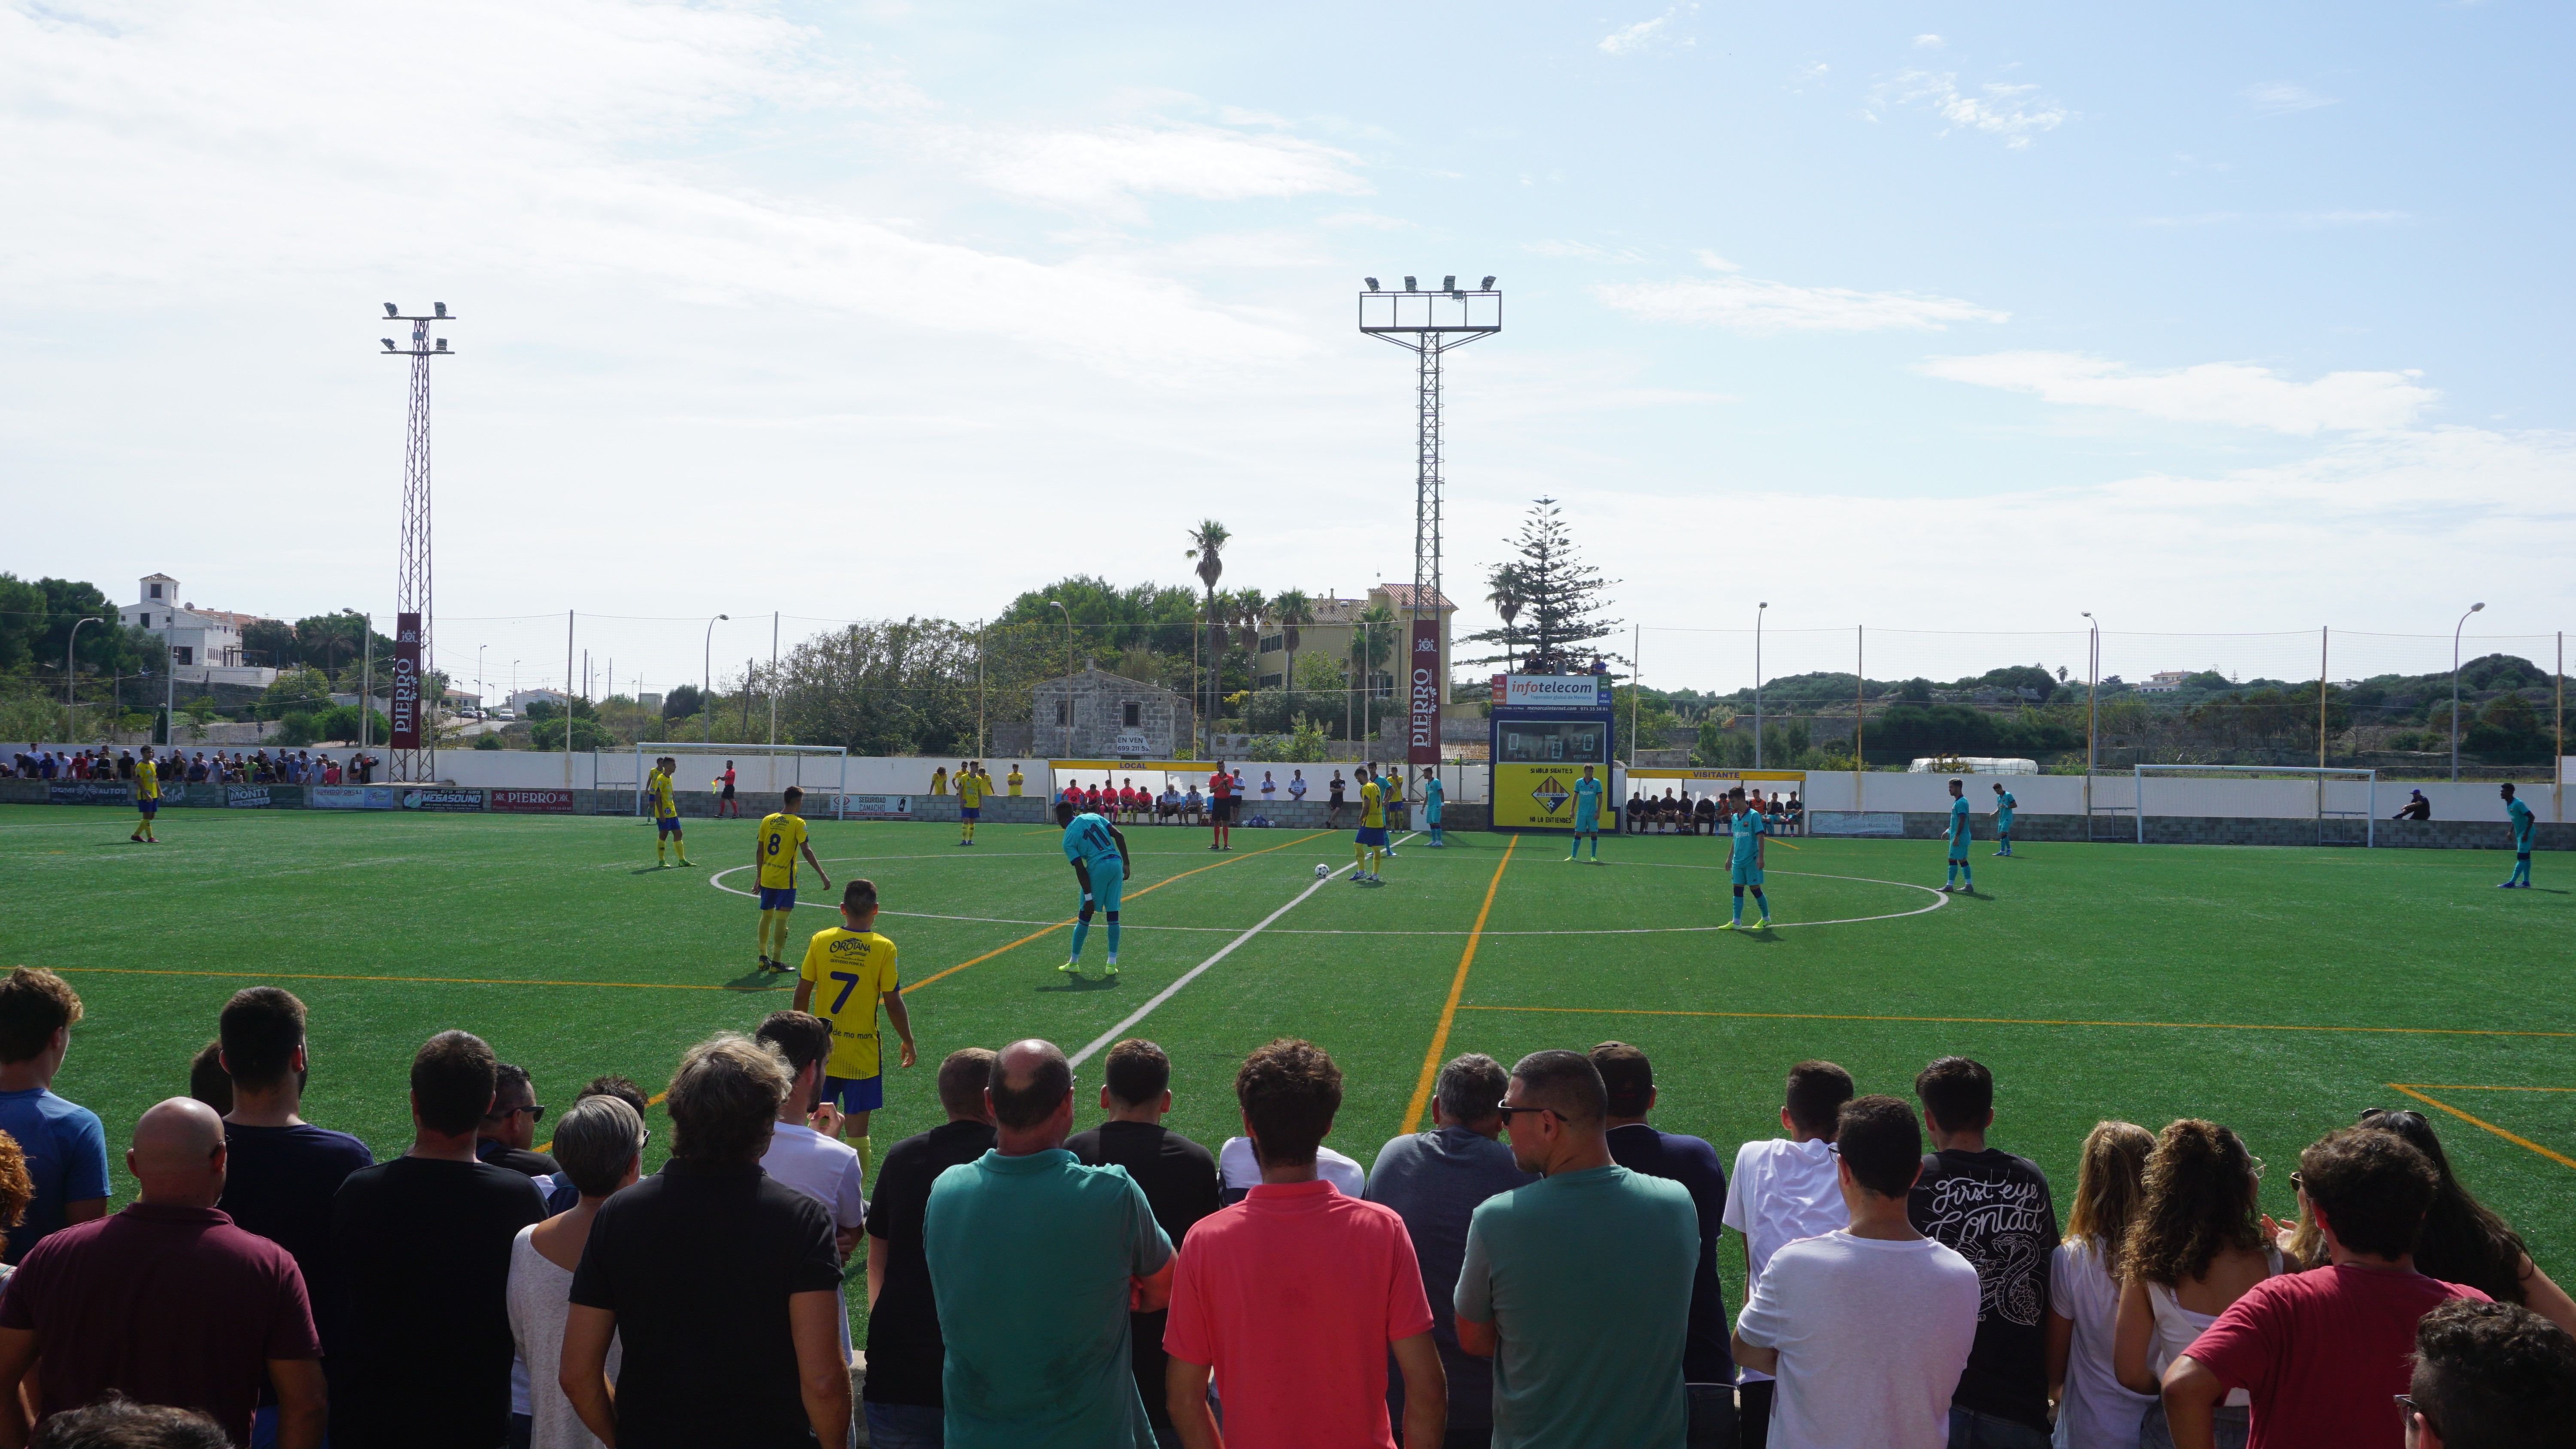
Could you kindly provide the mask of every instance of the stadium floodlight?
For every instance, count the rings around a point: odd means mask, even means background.
[[[398,305],[392,302],[384,302],[383,305],[387,318],[398,318]]]
[[[2474,603],[2455,625],[2452,709],[2450,723],[2450,783],[2457,783],[2458,776],[2460,681],[2461,632],[2468,617],[2486,607],[2482,601]]]
[[[442,337],[436,340],[436,350],[443,353],[449,351],[448,339]]]
[[[1363,279],[1369,292],[1376,292],[1380,290],[1380,285],[1378,279],[1374,277],[1367,277]]]
[[[1482,280],[1481,289],[1489,291],[1494,290],[1497,278],[1493,275],[1487,275]]]
[[[389,338],[384,338],[379,340],[381,340],[386,351],[391,352],[395,351],[395,343],[393,339]]]
[[[729,620],[729,614],[720,613],[708,622],[703,650],[702,667],[702,692],[700,702],[702,718],[702,733],[706,742],[712,742],[711,665],[711,637],[714,622]]]
[[[447,305],[441,301],[433,304],[435,317],[443,319],[447,317]]]
[[[1416,279],[1413,275],[1407,275],[1404,279],[1405,286],[1404,290],[1409,293],[1418,290]]]
[[[1455,274],[1444,276],[1441,291],[1455,293],[1458,289]]]

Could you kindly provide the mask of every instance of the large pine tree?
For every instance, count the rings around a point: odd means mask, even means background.
[[[1544,497],[1535,500],[1513,545],[1517,558],[1496,571],[1495,586],[1511,591],[1517,608],[1498,609],[1506,620],[1502,627],[1469,635],[1469,641],[1499,645],[1504,650],[1479,662],[1509,661],[1517,652],[1519,666],[1536,673],[1577,672],[1589,667],[1590,645],[1611,635],[1621,621],[1604,617],[1605,592],[1617,584],[1580,559],[1556,500]]]

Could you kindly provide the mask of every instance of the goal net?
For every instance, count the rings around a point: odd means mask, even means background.
[[[634,815],[643,816],[648,810],[643,781],[657,759],[664,756],[675,757],[674,792],[683,795],[701,790],[720,795],[722,774],[729,764],[735,769],[737,794],[778,793],[791,786],[832,796],[831,812],[838,817],[847,796],[847,748],[839,746],[806,746],[686,741],[637,742],[627,754],[599,751],[598,790],[631,789]]]
[[[2134,766],[2133,806],[2138,843],[2313,844],[2374,846],[2379,802],[2375,769],[2271,766],[2143,765]]]

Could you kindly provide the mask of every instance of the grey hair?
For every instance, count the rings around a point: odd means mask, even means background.
[[[757,1164],[768,1145],[777,1110],[793,1083],[784,1057],[738,1032],[723,1032],[689,1049],[673,1077],[664,1099],[673,1125],[673,1156],[696,1163],[739,1166]]]
[[[1498,1061],[1482,1053],[1468,1053],[1453,1059],[1442,1067],[1437,1079],[1436,1096],[1444,1118],[1451,1123],[1465,1124],[1483,1121],[1495,1115],[1508,1089],[1509,1075]]]
[[[642,1119],[631,1105],[611,1095],[583,1097],[564,1113],[555,1132],[551,1150],[568,1179],[584,1197],[602,1197],[616,1191],[644,1145],[646,1133]]]

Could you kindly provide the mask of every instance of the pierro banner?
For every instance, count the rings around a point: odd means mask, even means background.
[[[1435,618],[1415,618],[1411,625],[1411,638],[1406,675],[1409,690],[1408,763],[1415,766],[1432,765],[1440,762],[1442,699],[1444,680],[1439,648],[1439,621]]]
[[[398,613],[390,700],[389,745],[395,750],[416,750],[422,748],[420,708],[421,686],[421,615],[416,612]]]

